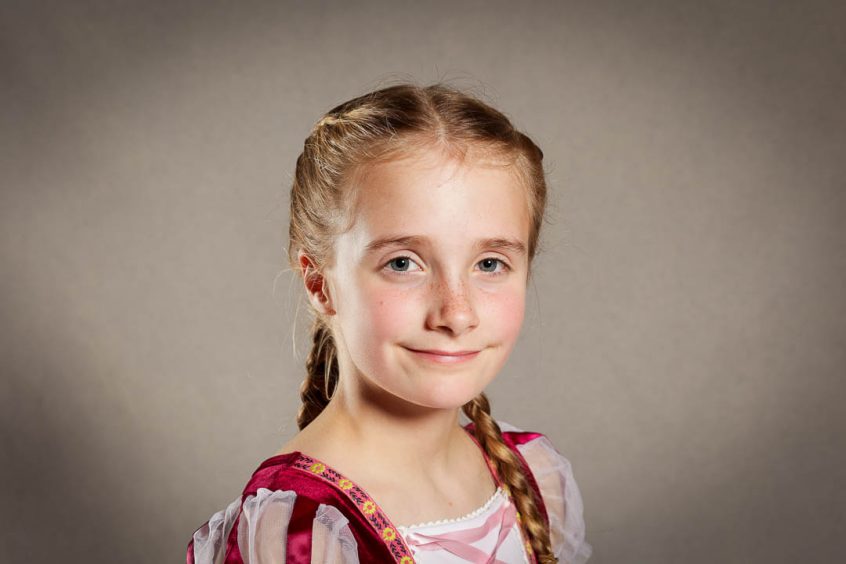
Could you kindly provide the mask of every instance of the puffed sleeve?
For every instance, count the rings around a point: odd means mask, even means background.
[[[293,490],[271,490],[259,487],[255,495],[247,495],[243,501],[239,497],[222,510],[216,513],[194,533],[192,541],[189,545],[187,562],[197,564],[221,564],[227,557],[227,540],[232,534],[236,540],[242,561],[246,564],[282,564],[286,563],[287,533],[297,496]],[[356,541],[350,530],[347,518],[334,506],[319,504],[312,523],[311,564],[359,564]]]
[[[561,564],[584,564],[592,554],[592,547],[585,539],[585,528],[583,500],[570,463],[564,456],[560,454],[549,439],[545,435],[541,435],[517,447],[527,462],[538,484],[550,521],[550,533],[553,552]],[[499,423],[502,430],[520,430],[510,425]]]

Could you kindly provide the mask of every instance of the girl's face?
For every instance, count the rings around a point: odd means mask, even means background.
[[[335,262],[325,273],[331,304],[336,313],[332,320],[342,378],[359,378],[411,403],[432,408],[456,408],[471,400],[491,382],[506,361],[518,337],[523,322],[528,268],[529,214],[527,196],[512,167],[494,167],[469,158],[462,164],[433,149],[426,149],[404,159],[369,166],[359,184],[358,208],[353,228],[336,239]]]

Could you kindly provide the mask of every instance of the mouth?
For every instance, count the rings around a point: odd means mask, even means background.
[[[482,350],[464,350],[460,351],[428,350],[414,349],[407,347],[403,347],[419,359],[429,362],[440,364],[446,364],[451,365],[465,363],[477,357]]]

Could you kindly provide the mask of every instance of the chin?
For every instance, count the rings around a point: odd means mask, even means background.
[[[403,363],[403,371],[406,376],[402,384],[396,380],[395,383],[401,385],[393,389],[393,393],[411,403],[435,409],[458,409],[479,395],[495,377],[501,363],[489,356],[490,349],[469,363],[477,366],[444,366],[427,362]]]
[[[406,399],[411,402],[419,405],[435,409],[458,409],[484,391],[484,387],[469,385],[455,385],[455,383],[449,383],[441,386],[437,386],[424,390],[417,390],[411,393]]]

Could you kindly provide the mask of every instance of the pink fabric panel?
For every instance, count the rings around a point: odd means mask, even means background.
[[[431,535],[415,531],[410,534],[410,542],[417,548],[421,550],[434,550],[443,549],[474,564],[509,564],[494,558],[499,547],[511,531],[516,522],[516,514],[512,504],[507,502],[502,504],[500,508],[489,516],[481,527]],[[497,540],[490,555],[474,547],[470,544],[483,538],[498,527],[499,532]]]

